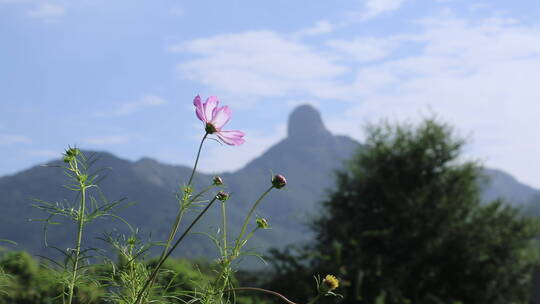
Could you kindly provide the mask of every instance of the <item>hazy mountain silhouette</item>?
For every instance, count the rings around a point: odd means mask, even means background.
[[[267,217],[273,229],[258,232],[249,245],[263,249],[269,246],[280,246],[309,240],[312,236],[305,224],[318,213],[320,201],[324,198],[325,192],[334,182],[334,172],[362,145],[349,137],[332,135],[325,127],[318,111],[308,104],[295,109],[289,117],[287,137],[236,172],[221,174],[233,196],[227,201],[231,226],[238,228],[252,203],[270,184],[270,172],[280,173],[286,176],[289,183],[283,191],[273,191],[260,207],[258,215]],[[98,156],[96,166],[111,168],[100,188],[108,199],[113,200],[125,197],[134,204],[119,211],[120,215],[152,240],[161,241],[166,238],[170,224],[175,218],[177,207],[175,193],[187,179],[191,171],[189,167],[164,164],[147,157],[135,162],[128,161],[105,152],[85,152]],[[30,207],[33,198],[60,202],[66,199],[75,200],[74,194],[61,186],[66,183],[66,178],[61,169],[36,166],[16,174],[0,178],[0,238],[7,238],[19,243],[18,248],[28,250],[34,253],[52,253],[44,249],[42,223],[29,223],[28,219],[45,218],[43,212]],[[540,191],[518,182],[508,174],[498,170],[486,169],[486,175],[492,178],[490,183],[482,183],[486,200],[501,197],[516,205],[524,204],[534,197],[540,195]],[[215,251],[210,240],[200,235],[193,235],[178,249],[179,254],[189,256],[203,255],[212,257]],[[70,247],[76,233],[72,226],[61,225],[51,225],[48,234],[49,243],[63,249]],[[115,229],[126,230],[126,226],[119,221],[102,220],[88,225],[86,237],[90,244],[102,246],[95,237],[106,231]],[[205,220],[199,223],[195,230],[214,233],[219,219],[218,204]],[[193,184],[199,189],[211,183],[212,176],[205,174],[197,174]],[[53,165],[62,163],[58,160]]]

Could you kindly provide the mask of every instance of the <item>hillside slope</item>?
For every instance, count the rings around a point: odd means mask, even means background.
[[[269,246],[278,246],[310,240],[311,234],[306,225],[318,213],[319,203],[334,181],[333,172],[341,167],[362,145],[348,137],[332,135],[325,127],[318,111],[310,106],[304,105],[295,109],[289,118],[287,137],[272,147],[238,171],[221,175],[233,197],[228,202],[230,224],[237,229],[254,200],[269,186],[270,172],[281,173],[287,177],[289,184],[283,191],[273,191],[261,205],[257,214],[268,218],[273,229],[260,232],[250,243],[252,247],[263,249]],[[119,211],[120,215],[140,230],[142,235],[150,237],[156,242],[166,238],[170,224],[174,219],[177,208],[175,193],[186,180],[192,170],[187,167],[164,164],[146,157],[133,163],[105,152],[86,152],[98,156],[97,167],[107,167],[106,178],[100,188],[109,201],[124,198],[135,204]],[[7,238],[19,243],[19,248],[37,254],[52,253],[44,249],[42,223],[29,223],[28,219],[44,218],[43,212],[30,207],[34,198],[60,202],[66,199],[75,199],[73,193],[63,188],[66,179],[61,169],[37,166],[13,175],[0,178],[0,238]],[[486,175],[491,177],[491,183],[482,183],[485,201],[500,196],[516,206],[524,204],[533,197],[540,195],[540,191],[520,183],[502,171],[486,169]],[[192,235],[177,253],[186,256],[204,255],[212,257],[214,251],[209,240],[199,235]],[[118,221],[100,221],[88,226],[86,236],[91,245],[102,245],[95,238],[104,232],[118,229],[125,232],[126,226]],[[62,248],[70,247],[75,231],[64,225],[53,225],[48,233],[49,243]],[[218,206],[195,229],[214,233],[219,219]],[[199,188],[210,184],[212,176],[198,173],[194,181],[195,186]],[[57,161],[51,164],[61,164]]]

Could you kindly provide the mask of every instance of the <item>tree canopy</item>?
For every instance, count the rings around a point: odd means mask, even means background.
[[[333,271],[343,280],[345,303],[462,303],[480,304],[527,303],[533,266],[536,262],[534,238],[538,231],[535,222],[523,216],[516,210],[498,201],[482,204],[477,180],[482,178],[479,163],[463,158],[464,140],[456,136],[451,127],[434,119],[427,119],[418,125],[385,123],[369,127],[366,144],[348,164],[347,168],[337,174],[337,184],[323,204],[323,214],[313,225],[317,235],[315,249],[322,255],[312,261],[315,268]]]

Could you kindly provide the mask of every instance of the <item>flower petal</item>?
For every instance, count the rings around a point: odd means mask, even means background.
[[[230,109],[227,105],[222,107],[216,107],[213,112],[212,118],[213,119],[209,122],[212,123],[217,130],[220,130],[230,119],[232,114]]]
[[[208,121],[205,116],[204,114],[204,110],[203,106],[201,102],[201,97],[198,95],[194,98],[193,103],[196,109],[196,116],[197,116],[199,120],[203,121],[205,123]]]
[[[241,131],[235,130],[232,130],[228,131],[221,131],[216,133],[220,140],[226,144],[231,145],[238,146],[244,143],[246,141],[241,137],[245,137],[245,133]]]
[[[213,117],[212,114],[215,108],[218,106],[219,102],[218,98],[215,96],[210,96],[203,105],[204,109],[204,113],[205,117],[207,120],[207,122],[211,121]]]

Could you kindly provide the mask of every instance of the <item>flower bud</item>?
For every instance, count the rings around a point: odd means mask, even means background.
[[[65,155],[68,156],[76,156],[80,154],[80,150],[77,148],[70,148],[66,150]]]
[[[334,290],[339,287],[339,282],[337,278],[335,276],[331,275],[325,275],[327,276],[323,279],[322,284],[326,290],[326,291],[330,291]]]
[[[69,163],[74,160],[76,156],[80,154],[80,150],[77,148],[69,148],[64,152],[63,156],[64,155],[63,161],[66,163]]]
[[[80,174],[78,177],[79,182],[83,184],[87,181],[88,177],[88,175],[84,174]]]
[[[185,186],[182,186],[181,188],[184,194],[188,196],[192,194],[193,190],[193,188],[189,185]]]
[[[279,189],[280,189],[286,186],[287,182],[286,178],[282,175],[278,174],[274,176],[273,175],[272,181],[271,181],[274,188]]]
[[[223,184],[223,179],[219,176],[215,176],[213,179],[213,185],[218,186],[224,185]]]
[[[219,191],[216,196],[217,199],[223,202],[229,199],[229,194],[223,191]]]
[[[130,237],[126,240],[128,241],[126,241],[129,246],[134,246],[137,242],[137,238],[133,236]]]
[[[221,258],[217,259],[217,263],[222,266],[226,265],[228,261],[228,258],[224,257],[219,257]]]
[[[264,218],[257,218],[256,223],[258,228],[263,229],[268,229],[269,227],[269,225],[266,219]]]

